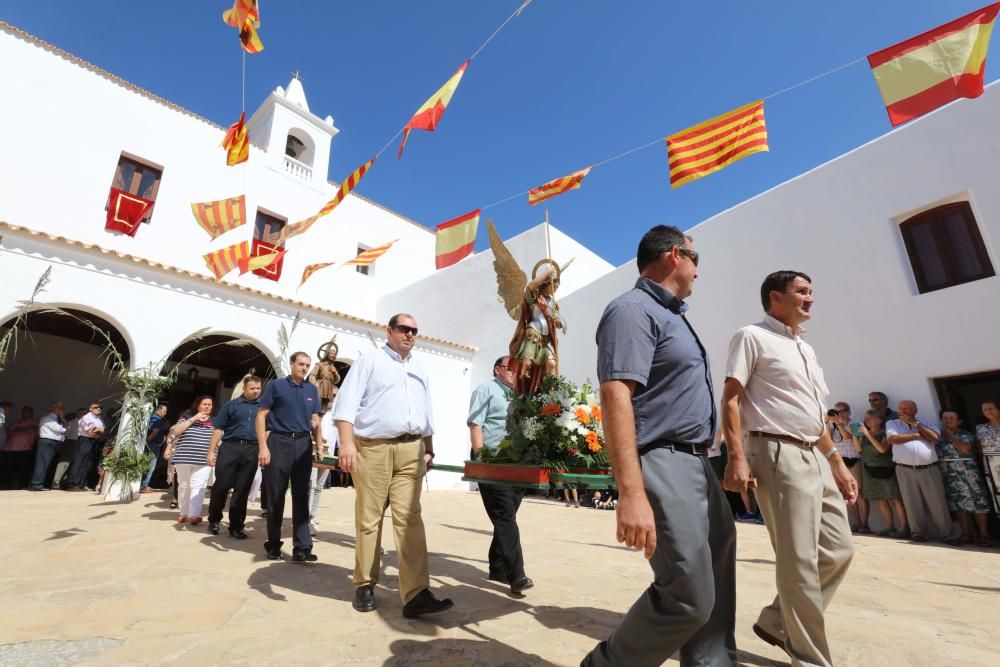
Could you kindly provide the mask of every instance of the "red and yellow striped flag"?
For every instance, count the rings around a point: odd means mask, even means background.
[[[260,14],[257,0],[235,0],[233,7],[223,13],[223,19],[225,23],[239,30],[241,44],[245,51],[251,54],[261,52],[264,48],[255,30],[260,26]]]
[[[959,98],[974,98],[982,95],[985,64],[991,33],[1000,8],[1000,3],[995,3],[944,25],[870,55],[868,59],[893,126],[900,125]]]
[[[329,262],[325,263],[319,263],[307,265],[303,271],[299,287],[300,287],[316,272],[320,270],[334,265],[336,262]]]
[[[191,204],[193,213],[199,225],[203,229],[214,239],[229,231],[246,223],[246,214],[245,195],[225,199]]]
[[[209,269],[214,273],[216,281],[220,279],[238,266],[240,260],[250,256],[250,249],[247,240],[223,249],[207,253],[203,257]]]
[[[398,157],[400,159],[405,146],[411,129],[419,129],[431,132],[435,131],[437,126],[458,86],[470,61],[466,61],[444,85],[422,105],[404,127],[402,140],[398,152]]]
[[[274,252],[249,256],[238,260],[238,267],[241,275],[251,271],[258,271],[276,265],[284,256],[287,250],[279,249]],[[276,269],[270,273],[277,273]]]
[[[362,252],[352,259],[344,262],[343,266],[356,265],[365,266],[369,266],[375,262],[378,258],[385,254],[388,250],[396,241],[396,239],[385,244]]]
[[[674,134],[666,139],[671,187],[675,188],[719,170],[753,153],[768,151],[767,133],[765,124],[763,99],[737,109]]]
[[[436,229],[436,248],[435,261],[436,269],[441,269],[456,263],[471,253],[473,249],[480,217],[480,210],[478,209],[462,216],[440,224]]]
[[[250,142],[245,124],[245,112],[243,112],[238,122],[230,126],[220,146],[227,150],[227,165],[232,166],[247,161],[249,153]]]
[[[329,201],[314,215],[304,220],[284,227],[274,244],[279,246],[289,239],[305,232],[320,218],[332,212],[347,196],[357,185],[374,163],[374,157],[356,170],[343,182],[335,196]]]
[[[593,167],[591,166],[568,175],[548,182],[529,191],[529,205],[533,206],[566,192],[580,188],[583,180],[589,173]]]

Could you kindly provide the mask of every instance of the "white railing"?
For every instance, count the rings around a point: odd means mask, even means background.
[[[312,181],[312,169],[307,165],[287,155],[284,158],[284,168],[286,173],[296,178],[307,181]]]

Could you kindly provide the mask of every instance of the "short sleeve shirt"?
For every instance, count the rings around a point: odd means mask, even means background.
[[[483,431],[483,446],[492,453],[496,453],[500,443],[506,435],[506,420],[508,407],[512,396],[510,391],[498,380],[494,379],[480,385],[474,391],[471,398],[467,425],[475,424],[481,427]]]
[[[260,405],[260,400],[250,401],[246,400],[242,395],[225,404],[219,414],[214,421],[215,428],[223,431],[222,440],[240,439],[253,441],[257,441],[256,426],[256,418]]]
[[[638,448],[642,450],[659,441],[710,446],[716,433],[716,413],[707,352],[686,317],[687,304],[653,281],[640,276],[633,289],[613,300],[606,308],[598,325],[597,334],[598,355],[597,372],[600,383],[612,380],[631,380],[638,384],[632,399]]]
[[[299,384],[294,383],[289,375],[271,382],[266,386],[259,400],[261,406],[270,410],[267,416],[266,424],[269,431],[286,432],[308,432],[312,430],[312,415],[319,413],[321,407],[318,392],[315,385],[306,380]]]
[[[912,466],[919,465],[929,465],[939,460],[936,449],[936,443],[920,438],[900,444],[892,444],[892,458],[895,463]],[[886,422],[886,430],[887,436],[914,434],[919,432],[917,428],[911,426],[901,420],[897,419]]]

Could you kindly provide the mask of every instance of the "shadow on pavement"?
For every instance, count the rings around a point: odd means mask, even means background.
[[[534,654],[526,653],[496,640],[490,639],[483,640],[439,638],[427,641],[404,639],[396,640],[390,644],[392,656],[383,663],[385,667],[401,667],[405,665],[469,665],[497,667],[553,666],[556,665]]]

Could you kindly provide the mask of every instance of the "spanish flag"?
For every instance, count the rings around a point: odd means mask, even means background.
[[[233,166],[248,160],[250,142],[245,124],[245,112],[243,112],[238,122],[230,126],[220,146],[227,150],[227,166]]]
[[[283,245],[286,240],[305,232],[321,217],[330,213],[338,206],[357,185],[374,163],[375,157],[367,162],[350,174],[348,178],[342,182],[335,196],[330,200],[315,214],[309,218],[290,225],[286,225],[281,231],[276,241],[276,245]]]
[[[769,150],[764,115],[764,106],[762,100],[737,109],[674,134],[666,139],[671,187],[675,188],[719,170],[749,155]]]
[[[213,273],[216,280],[221,280],[221,278],[238,266],[240,260],[250,256],[250,250],[248,241],[243,241],[223,249],[205,254],[203,257],[208,267]]]
[[[454,264],[472,253],[480,217],[480,210],[478,209],[462,216],[440,224],[436,228],[436,246],[435,263],[436,269],[441,269]]]
[[[403,137],[398,152],[398,158],[401,158],[405,146],[411,129],[418,129],[433,132],[436,128],[459,84],[469,63],[467,60],[446,83],[418,109],[414,115],[403,128]]]
[[[582,181],[589,173],[592,167],[588,167],[563,177],[558,178],[530,190],[528,194],[529,200],[529,205],[533,206],[566,192],[572,190],[579,189],[582,185]]]
[[[246,212],[245,195],[225,199],[191,204],[193,214],[200,227],[208,233],[213,240],[221,235],[246,223]]]
[[[985,64],[991,33],[1000,7],[1000,3],[995,3],[939,27],[870,55],[868,59],[893,126],[898,126],[959,98],[974,98],[982,95]]]

